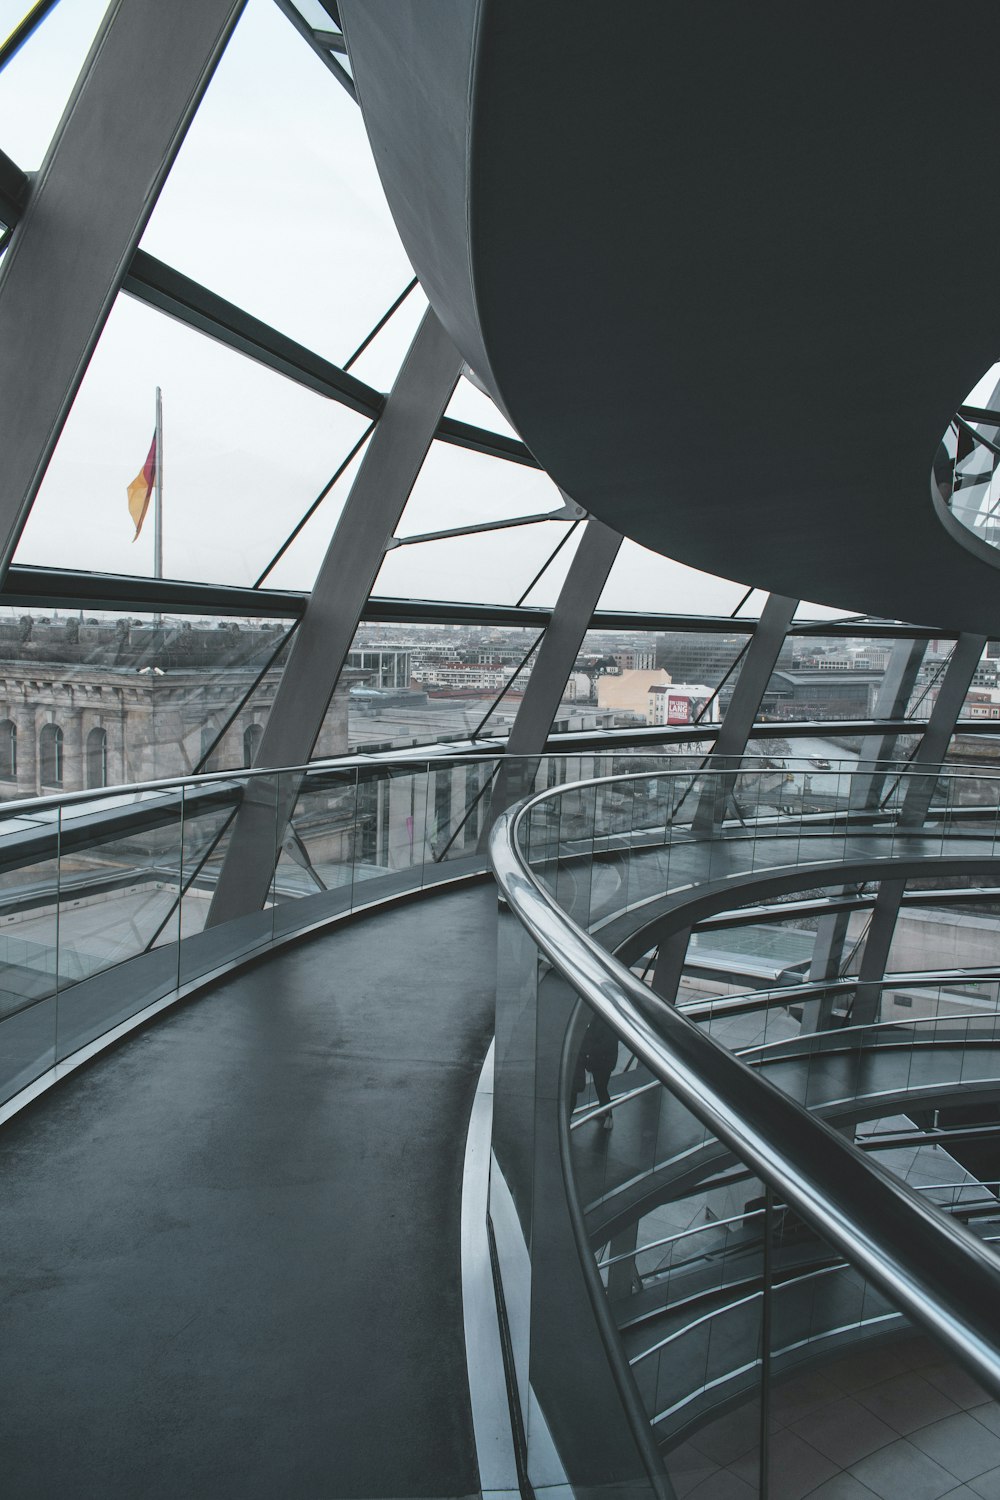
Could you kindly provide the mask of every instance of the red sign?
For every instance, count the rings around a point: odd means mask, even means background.
[[[667,713],[667,724],[672,725],[685,725],[691,723],[691,699],[686,696],[668,694]]]

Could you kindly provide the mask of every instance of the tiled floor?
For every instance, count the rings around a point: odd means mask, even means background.
[[[818,1369],[789,1376],[772,1391],[769,1500],[959,1500],[1000,1500],[1000,1409],[973,1380],[926,1339],[912,1338],[838,1359]],[[708,1424],[666,1456],[668,1469],[679,1500],[752,1500],[759,1495],[758,1407],[745,1405]]]

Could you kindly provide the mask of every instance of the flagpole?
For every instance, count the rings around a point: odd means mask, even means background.
[[[156,437],[154,484],[154,579],[163,578],[163,524],[162,505],[163,483],[163,437],[161,388],[157,385],[156,392],[155,433]]]

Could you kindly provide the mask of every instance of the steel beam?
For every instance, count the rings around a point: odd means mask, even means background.
[[[810,983],[839,978],[852,912],[838,911],[819,917],[809,972]],[[803,1034],[828,1029],[832,1016],[835,997],[831,992],[803,1001],[800,1029]],[[848,889],[842,886],[841,893]]]
[[[22,217],[0,267],[0,451],[3,455],[4,485],[0,500],[0,582],[6,572],[69,409],[167,173],[246,0],[200,0],[199,5],[169,6],[158,0],[118,0],[101,27],[43,165],[32,182]],[[150,59],[155,59],[156,87],[150,88]]]
[[[875,700],[873,718],[889,721],[903,719],[928,645],[926,641],[899,639],[893,645],[886,671]],[[898,737],[898,730],[866,736],[860,750],[859,765],[871,768],[859,771],[851,780],[850,805],[854,810],[874,810],[880,805],[887,778],[887,763]],[[840,977],[849,930],[850,912],[836,912],[820,918],[809,973],[812,982]],[[826,1029],[833,1019],[834,995],[830,993],[804,1003],[801,1030],[806,1033]]]
[[[370,417],[378,416],[386,400],[382,393],[320,355],[144,251],[136,249],[122,288],[127,294],[304,387]],[[439,441],[536,469],[537,463],[521,440],[442,415],[436,434]],[[0,172],[0,196],[4,180]]]
[[[462,360],[431,310],[427,311],[399,373],[326,553],[279,684],[254,764],[257,769],[301,765],[310,757],[381,563],[432,441],[437,424],[457,382]],[[245,801],[236,820],[209,915],[209,926],[262,909],[298,789],[296,777],[254,779],[253,796]]]
[[[121,608],[137,611],[160,609],[240,615],[267,614],[297,616],[303,612],[309,595],[302,592],[172,580],[155,580],[138,576],[38,567],[15,563],[11,565],[0,593],[0,606],[22,607]],[[538,630],[547,624],[552,611],[538,607],[468,603],[373,596],[366,604],[363,619],[388,623],[442,623],[490,626],[504,624]],[[590,628],[603,631],[733,634],[733,623],[728,617],[656,614],[598,610]],[[873,735],[878,730],[873,719],[843,721],[846,733]],[[885,726],[886,734],[923,731],[923,722],[899,720]],[[996,727],[987,721],[973,721],[962,726],[962,732],[996,734]],[[900,627],[879,627],[885,639],[898,637]],[[738,622],[741,629],[752,635],[757,621]],[[830,629],[830,635],[856,634],[856,630]],[[794,732],[793,726],[783,725],[782,733]],[[817,724],[813,731],[821,733],[824,725]]]
[[[369,385],[146,252],[138,249],[132,258],[122,289],[133,297],[305,387],[370,418],[378,415],[384,403],[384,395]]]
[[[918,771],[925,766],[939,766],[944,759],[973,678],[985,650],[987,637],[964,633],[959,636],[912,763],[912,771]],[[912,774],[906,777],[906,789],[898,821],[901,828],[915,829],[923,825],[929,810],[937,775],[918,776]]]
[[[504,758],[492,796],[489,827],[499,814],[530,789],[563,693],[622,542],[622,536],[597,520],[588,520],[544,634],[527,687],[508,738]]]
[[[905,779],[906,786],[898,818],[898,828],[918,832],[926,820],[937,779],[935,768],[926,775],[912,774],[922,767],[938,767],[944,758],[970,685],[986,646],[986,637],[963,633],[958,639],[912,763],[912,772]],[[906,886],[904,880],[881,881],[863,952],[852,1017],[856,1024],[867,1024],[878,1019],[881,1008],[881,986]]]
[[[692,928],[688,925],[670,933],[659,942],[650,984],[653,992],[665,999],[671,1004],[676,1004],[691,936]]]
[[[723,774],[710,776],[701,794],[693,822],[694,830],[702,835],[722,822],[737,779],[736,769],[729,771],[725,768],[743,756],[758,712],[799,601],[772,594],[766,601],[708,763],[708,768],[722,767]]]
[[[873,715],[874,719],[897,720],[904,717],[926,652],[927,641],[899,639],[894,643],[886,670],[875,700]],[[877,808],[883,796],[887,774],[886,769],[879,764],[889,760],[898,737],[896,732],[865,737],[860,750],[859,764],[872,766],[870,772],[861,771],[851,780],[850,807],[860,810]]]
[[[906,886],[905,880],[883,880],[880,884],[859,967],[859,980],[851,1012],[852,1025],[872,1024],[879,1019],[881,1008],[881,982],[885,974],[898,916]]]

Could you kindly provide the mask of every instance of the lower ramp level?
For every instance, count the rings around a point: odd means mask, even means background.
[[[339,1497],[465,1496],[479,1489],[466,1376],[460,1277],[460,1198],[466,1126],[478,1071],[493,1029],[496,894],[486,885],[415,902],[368,917],[271,957],[140,1032],[16,1117],[0,1135],[3,1250],[0,1260],[0,1442],[4,1493],[22,1500],[127,1500],[188,1497],[335,1500]]]

